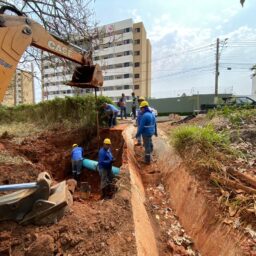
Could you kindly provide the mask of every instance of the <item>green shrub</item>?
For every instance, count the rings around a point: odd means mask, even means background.
[[[94,126],[96,125],[96,111],[99,111],[99,116],[103,115],[103,110],[101,107],[104,102],[113,103],[108,97],[100,96],[96,100],[94,95],[87,95],[85,96],[80,96],[61,98],[57,98],[53,100],[46,101],[33,105],[21,105],[14,107],[10,107],[0,106],[0,123],[22,122],[31,123],[36,123],[44,125],[49,125],[59,123],[66,123],[68,122],[79,125],[80,124]]]
[[[215,110],[212,110],[207,113],[207,117],[210,119],[211,119],[218,116],[222,116],[228,119],[231,124],[235,126],[240,126],[244,124],[244,123],[251,122],[256,116],[256,109],[252,109],[251,107],[243,107],[239,108],[235,107],[231,107],[225,106],[224,108]]]

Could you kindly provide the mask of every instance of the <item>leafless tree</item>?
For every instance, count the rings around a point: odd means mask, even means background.
[[[16,0],[0,0],[0,7],[5,5],[15,7],[29,17],[41,24],[50,33],[68,42],[78,45],[88,51],[92,52],[96,45],[100,42],[99,38],[103,35],[104,31],[97,30],[97,24],[94,17],[93,5],[95,0]],[[42,57],[48,60],[49,65],[56,68],[61,65],[65,67],[63,70],[63,76],[70,73],[71,68],[73,71],[73,63],[50,54],[46,53],[42,54],[43,53],[39,50],[30,46],[22,57],[21,63],[25,64],[28,62],[35,61],[38,67],[42,68]]]

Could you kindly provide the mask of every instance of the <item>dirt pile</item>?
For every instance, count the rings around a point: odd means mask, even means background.
[[[57,224],[46,226],[21,226],[13,222],[7,221],[0,223],[0,255],[24,255],[28,256],[33,255],[124,255],[136,256],[136,250],[129,188],[130,184],[128,170],[123,169],[122,174],[117,183],[118,191],[112,200],[104,201],[100,200],[99,187],[99,176],[97,172],[91,172],[84,170],[80,181],[87,181],[91,186],[91,193],[84,197],[79,190],[74,192],[74,203],[69,214],[68,212]],[[44,171],[51,173],[55,180],[58,181],[69,177],[70,169],[70,150],[73,143],[77,143],[83,146],[88,158],[97,159],[98,143],[97,138],[93,138],[91,134],[83,130],[60,130],[47,131],[32,137],[28,137],[21,141],[13,139],[1,139],[1,148],[0,155],[9,156],[10,163],[0,161],[0,182],[6,184],[28,182],[34,182],[39,172]],[[114,155],[117,159],[117,166],[122,165],[122,158],[124,142],[121,136],[123,128],[115,131],[103,130],[99,138],[110,137],[112,140],[113,151]]]

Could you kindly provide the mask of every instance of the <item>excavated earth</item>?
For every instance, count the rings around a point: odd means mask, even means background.
[[[84,170],[80,181],[87,181],[91,186],[91,194],[86,197],[82,196],[79,190],[74,193],[74,203],[70,212],[57,223],[53,225],[45,226],[22,226],[10,221],[0,222],[0,255],[48,255],[136,255],[136,249],[134,233],[134,225],[132,220],[131,195],[130,189],[129,174],[125,164],[123,164],[122,173],[117,183],[118,191],[112,200],[100,200],[99,187],[99,174]],[[89,131],[81,130],[69,131],[56,130],[45,132],[34,137],[30,137],[18,142],[14,139],[0,139],[0,154],[10,156],[7,163],[1,161],[0,166],[0,184],[10,184],[26,182],[33,182],[41,171],[48,171],[56,182],[70,177],[71,166],[70,163],[70,151],[72,143],[77,143],[84,147],[86,157],[93,159],[97,159],[98,141]],[[112,141],[114,155],[117,159],[116,165],[121,167],[124,144],[124,141],[121,135],[123,129],[111,131],[102,129],[100,141],[105,137],[110,137]]]
[[[131,125],[120,125],[114,129],[101,129],[99,139],[91,131],[82,129],[70,131],[61,129],[52,130],[33,136],[21,140],[11,136],[0,139],[0,184],[9,184],[35,181],[40,171],[48,171],[56,182],[70,178],[70,151],[72,143],[77,143],[84,147],[86,158],[97,159],[97,154],[100,143],[107,136],[112,140],[112,153],[117,160],[115,166],[121,166],[121,173],[116,184],[118,189],[112,200],[100,200],[99,181],[99,173],[83,170],[81,182],[86,181],[91,185],[91,193],[86,196],[80,192],[78,188],[74,194],[74,203],[70,211],[56,224],[45,226],[22,226],[10,221],[0,223],[0,255],[114,255],[143,255],[147,256],[184,255],[204,255],[209,256],[230,255],[254,255],[252,249],[255,243],[243,234],[222,223],[220,211],[207,191],[208,188],[197,181],[168,144],[165,134],[160,131],[160,136],[154,139],[155,150],[153,163],[149,166],[143,163],[143,148],[134,146],[133,137],[136,129]]]

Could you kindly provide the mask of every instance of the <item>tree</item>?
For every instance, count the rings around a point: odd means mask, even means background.
[[[97,29],[97,24],[94,18],[93,4],[95,0],[22,0],[24,1],[16,0],[0,0],[0,7],[5,6],[9,6],[16,8],[29,17],[44,26],[45,29],[50,33],[68,42],[78,45],[87,51],[92,52],[95,47],[99,42],[98,40],[101,36],[101,32]],[[30,63],[35,61],[40,71],[42,67],[42,58],[47,58],[52,67],[57,69],[60,62],[66,67],[63,75],[69,74],[74,65],[72,62],[59,58],[51,54],[46,53],[42,54],[42,51],[33,47],[29,47],[23,55],[19,65],[26,65],[26,63]]]
[[[243,6],[245,1],[246,0],[240,0],[241,5]]]

